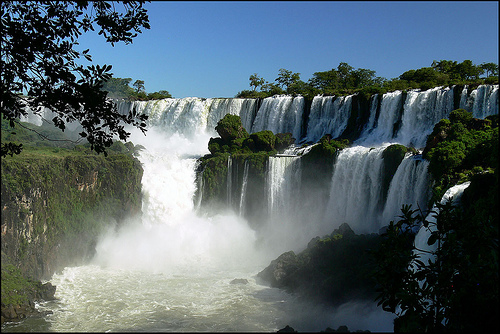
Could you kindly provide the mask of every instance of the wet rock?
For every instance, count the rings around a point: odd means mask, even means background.
[[[288,325],[285,325],[287,326],[277,331],[279,333],[297,333],[297,331],[293,329],[293,328]]]
[[[267,282],[269,282],[272,287],[282,287],[286,286],[288,282],[288,278],[294,274],[297,270],[299,266],[298,260],[296,255],[293,251],[289,251],[280,255],[277,259],[273,260],[270,265],[263,270],[264,271],[259,272],[257,276]]]
[[[56,290],[56,286],[55,286],[48,282],[49,283],[42,284],[38,292],[39,298],[46,301],[53,300],[56,298],[54,297]]]
[[[247,279],[237,278],[233,279],[230,283],[231,284],[247,284],[249,283]]]

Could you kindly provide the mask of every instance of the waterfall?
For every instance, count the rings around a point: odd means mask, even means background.
[[[227,169],[227,186],[226,190],[227,194],[227,205],[230,209],[232,206],[232,160],[230,155],[228,156]]]
[[[387,142],[390,142],[393,136],[394,125],[397,123],[399,110],[401,107],[403,95],[401,91],[395,91],[389,93],[383,94],[381,102],[379,117],[377,119],[375,114],[377,106],[375,102],[372,102],[370,109],[370,117],[369,122],[362,133],[361,138],[356,141],[357,144],[364,145],[368,145]]]
[[[484,118],[494,114],[498,114],[499,108],[498,91],[499,85],[480,85],[475,89],[470,92],[470,95],[467,95],[469,86],[465,85],[462,91],[460,102],[460,108],[473,113],[473,117],[480,118]]]
[[[395,138],[395,141],[404,145],[416,147],[420,148],[425,146],[427,136],[431,133],[434,126],[440,120],[448,117],[453,108],[453,89],[447,88],[436,87],[423,92],[417,91],[409,91],[405,102],[404,107],[401,127]]]
[[[328,224],[330,232],[343,223],[348,223],[356,233],[367,233],[378,232],[380,226],[378,218],[380,214],[382,201],[382,182],[383,164],[382,153],[387,145],[376,148],[368,148],[361,146],[356,146],[342,150],[339,155],[335,164],[331,182],[330,196],[324,222]]]
[[[376,94],[371,97],[370,102],[370,110],[368,123],[364,127],[360,136],[360,138],[366,138],[376,127],[378,119],[377,118],[377,114],[378,106],[380,98],[381,98],[379,94]]]
[[[308,121],[306,141],[313,142],[317,142],[324,134],[331,134],[333,138],[340,136],[346,127],[348,122],[351,109],[352,94],[348,96],[337,97],[331,96],[326,97],[318,96],[314,97],[312,103]]]
[[[255,186],[252,165],[230,156],[227,162],[227,197],[208,214],[200,210],[202,183],[196,179],[197,159],[208,153],[208,138],[217,136],[214,127],[225,114],[239,115],[248,133],[259,131],[290,132],[299,141],[317,142],[326,133],[338,138],[344,131],[350,119],[353,95],[341,97],[315,96],[308,112],[304,97],[277,96],[260,99],[203,99],[195,97],[149,101],[117,101],[118,112],[125,114],[133,108],[149,116],[147,136],[132,128],[131,142],[144,146],[138,156],[144,170],[142,182],[142,217],[111,227],[102,234],[96,245],[96,254],[90,265],[66,268],[53,276],[52,283],[58,286],[57,300],[45,307],[52,312],[50,329],[55,331],[274,331],[284,325],[282,321],[304,315],[305,304],[281,291],[262,286],[253,277],[283,251],[301,251],[312,237],[327,235],[343,223],[348,223],[357,234],[377,232],[397,215],[402,203],[425,206],[428,199],[428,162],[417,156],[406,155],[384,186],[382,181],[388,179],[384,165],[383,152],[391,142],[420,147],[436,122],[448,116],[456,100],[452,89],[440,87],[424,91],[394,92],[375,96],[370,100],[367,122],[354,146],[339,151],[335,156],[321,192],[317,188],[322,179],[306,190],[304,173],[305,156],[314,146],[289,148],[285,153],[291,156],[271,156],[267,162],[266,176]],[[467,87],[462,92],[459,104],[478,117],[498,113],[498,85],[482,85],[467,95]],[[423,248],[430,232],[421,227],[414,242]],[[254,224],[244,218],[261,208],[264,215],[252,215],[262,220]],[[464,184],[449,190],[445,196],[457,195]],[[245,278],[248,284],[230,284],[234,278]],[[309,315],[315,324],[318,314]],[[310,202],[303,194],[313,195]],[[243,168],[242,176],[237,168]]]
[[[302,248],[305,243],[315,236],[304,233],[303,222],[298,216],[299,202],[301,200],[299,191],[301,179],[301,165],[300,157],[294,156],[275,156],[269,158],[269,166],[267,171],[266,186],[267,207],[268,215],[266,224],[260,228],[259,233],[262,238],[265,245],[277,249],[281,253],[290,250],[298,250]]]
[[[290,204],[300,182],[300,161],[298,157],[293,157],[289,156],[283,157],[277,156],[269,158],[269,164],[267,180],[268,198],[268,208],[270,215],[281,215],[290,209]]]
[[[248,179],[249,167],[249,163],[245,159],[244,165],[244,169],[242,183],[240,198],[239,209],[240,216],[244,216],[244,207],[246,195]]]
[[[401,213],[401,208],[403,204],[411,204],[414,209],[419,207],[424,211],[427,207],[427,202],[429,198],[429,190],[428,161],[423,159],[420,155],[410,155],[408,153],[398,167],[391,181],[385,206],[382,215],[382,222],[387,223],[397,218]]]
[[[414,250],[414,254],[419,255],[418,260],[419,260],[427,264],[429,260],[433,260],[435,257],[428,252],[434,252],[437,248],[437,244],[428,245],[427,242],[432,232],[437,231],[435,214],[438,210],[435,204],[432,209],[435,213],[429,213],[425,220],[431,223],[426,227],[422,225],[419,230],[416,236],[415,235],[414,245],[417,249]],[[453,205],[457,205],[464,191],[470,184],[470,181],[454,186],[448,189],[439,203],[444,204],[451,200]],[[415,264],[411,263],[409,267],[415,269]],[[421,285],[424,282],[420,282]]]
[[[298,139],[301,137],[302,119],[302,115],[305,103],[304,98],[300,96],[294,97],[282,95],[270,97],[264,99],[261,106],[258,111],[254,121],[249,131],[252,133],[264,130],[269,130],[275,133],[283,133],[290,132],[294,138]]]
[[[472,110],[470,110],[475,118],[484,118],[490,115],[494,114],[498,114],[498,103],[499,105],[498,91],[499,85],[480,85],[477,89],[473,90],[470,97],[473,101]]]

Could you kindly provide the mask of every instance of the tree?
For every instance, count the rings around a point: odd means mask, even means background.
[[[156,100],[168,98],[172,98],[172,96],[168,91],[164,90],[160,90],[160,91],[148,94],[147,97],[150,100]]]
[[[255,92],[258,87],[263,85],[265,84],[265,80],[263,78],[259,77],[257,73],[252,74],[249,79],[250,81],[250,86],[254,88],[251,90]]]
[[[136,80],[133,85],[135,87],[136,91],[136,93],[144,92],[145,90],[144,81],[142,80]]]
[[[115,78],[111,77],[111,78],[104,82],[102,89],[108,92],[108,97],[113,98],[128,98],[133,92],[132,88],[129,85],[132,80],[131,78]]]
[[[314,87],[320,90],[326,94],[332,94],[338,88],[339,84],[339,76],[336,70],[334,69],[328,71],[318,72],[313,73],[313,77],[309,80],[309,84]]]
[[[464,60],[463,62],[458,64],[456,68],[457,72],[462,80],[469,80],[476,79],[483,73],[483,69],[479,66],[474,65],[471,60]]]
[[[359,68],[356,70],[352,71],[351,75],[352,77],[352,83],[354,88],[361,88],[373,85],[375,82],[375,71],[366,69]]]
[[[294,73],[291,71],[282,68],[279,70],[279,74],[278,76],[275,80],[280,87],[286,91],[287,91],[290,86],[300,80],[300,73]]]
[[[459,79],[459,77],[456,68],[457,70],[457,61],[444,60],[438,61],[434,60],[430,67],[434,68],[437,71],[441,73],[446,74],[448,75],[450,79]]]
[[[440,331],[487,332],[497,326],[498,314],[498,214],[495,220],[491,214],[494,209],[493,200],[486,198],[498,190],[498,183],[492,187],[491,177],[488,177],[490,185],[478,184],[482,189],[472,190],[477,193],[472,195],[479,205],[474,205],[474,209],[467,211],[448,202],[436,205],[436,210],[429,213],[435,219],[428,219],[418,210],[412,210],[410,206],[403,205],[401,219],[398,223],[391,222],[383,235],[384,239],[379,249],[374,252],[378,266],[375,276],[379,293],[377,299],[384,310],[396,314],[394,325],[394,332],[433,332]],[[418,250],[414,244],[415,232],[421,226],[432,231],[425,243],[435,250]],[[478,207],[490,207],[487,215],[482,212],[480,219],[473,210],[478,211]],[[431,257],[427,260],[420,258],[426,253]],[[479,194],[486,189],[486,195]]]
[[[485,72],[486,72],[486,77],[494,76],[498,76],[499,72],[499,67],[497,64],[493,63],[489,62],[491,63],[482,63],[480,66],[481,69]]]
[[[354,68],[348,64],[344,62],[340,62],[337,68],[337,72],[339,77],[339,80],[342,86],[342,88],[350,88],[350,84],[349,83],[351,78],[352,72]]]
[[[92,60],[88,49],[81,52],[75,50],[79,38],[82,34],[96,29],[112,45],[119,42],[130,43],[143,28],[150,29],[147,11],[143,7],[144,1],[123,1],[123,10],[117,10],[114,3],[97,1],[39,2],[25,2],[3,1],[0,6],[1,10],[0,34],[1,38],[1,81],[2,101],[1,112],[4,119],[8,120],[13,128],[21,115],[26,115],[28,107],[38,113],[45,106],[57,114],[52,120],[54,126],[64,131],[66,122],[79,122],[84,130],[79,134],[86,138],[95,152],[107,154],[104,149],[112,144],[112,138],[116,135],[122,140],[126,140],[130,134],[124,130],[124,124],[130,124],[145,132],[146,115],[138,115],[133,110],[127,115],[119,114],[114,103],[107,100],[107,93],[101,89],[105,81],[111,78],[111,65],[89,65],[85,67],[77,62],[82,56],[88,61]],[[2,143],[2,156],[20,151],[20,146],[12,143]]]

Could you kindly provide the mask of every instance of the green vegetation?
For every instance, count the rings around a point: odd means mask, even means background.
[[[12,265],[8,264],[2,265],[1,276],[1,303],[4,305],[20,305],[28,302],[27,291],[33,289],[34,282],[24,277],[21,273],[19,269]]]
[[[253,180],[259,184],[264,182],[265,174],[265,169],[268,157],[293,144],[295,140],[290,133],[282,134],[274,134],[270,131],[266,130],[255,133],[249,135],[245,128],[242,125],[240,117],[236,115],[227,114],[220,120],[215,128],[220,137],[210,139],[208,146],[210,153],[201,158],[197,171],[202,174],[203,190],[202,197],[205,201],[217,199],[222,200],[226,197],[227,172],[228,174],[227,165],[229,156],[234,159],[235,163],[243,165],[246,160],[249,164],[249,175],[257,179]]]
[[[394,330],[402,332],[431,332],[440,331],[463,332],[485,332],[497,326],[499,309],[498,284],[499,265],[498,260],[498,175],[486,174],[479,174],[472,177],[472,184],[464,191],[461,207],[454,207],[449,203],[437,205],[439,212],[432,215],[437,218],[435,223],[427,221],[423,213],[403,205],[401,219],[398,223],[390,222],[381,245],[373,254],[378,267],[374,275],[378,285],[378,299],[384,310],[397,314]],[[427,241],[428,245],[437,245],[436,251],[431,252],[436,259],[427,263],[422,262],[414,252],[414,230],[422,224],[426,227],[434,226],[434,230]],[[412,270],[407,269],[411,262],[414,266]],[[423,285],[418,282],[424,280]]]
[[[51,134],[54,129],[50,127],[42,127],[20,122],[15,131],[3,119],[2,124],[2,141],[7,140],[23,144],[24,150],[19,154],[2,158],[1,168],[2,172],[2,225],[8,226],[8,235],[2,235],[2,260],[6,255],[8,262],[20,268],[22,272],[32,277],[41,278],[51,266],[57,264],[58,256],[70,258],[83,258],[89,250],[93,241],[104,225],[113,219],[120,220],[128,213],[135,213],[140,211],[142,169],[139,162],[133,156],[139,148],[130,143],[115,142],[109,149],[109,154],[105,157],[91,150],[89,144],[79,145],[61,136],[60,142],[44,140],[38,133]],[[8,248],[4,250],[4,244],[9,244]]]
[[[132,80],[131,78],[115,78],[111,77],[106,81],[103,84],[102,90],[108,92],[108,97],[116,99],[138,100],[142,101],[149,100],[158,100],[168,98],[172,98],[171,94],[165,90],[161,90],[157,92],[149,93],[146,92],[144,86],[144,80],[137,80],[133,83],[134,88],[130,87],[130,84]]]
[[[434,179],[434,196],[432,201],[438,201],[447,189],[459,181],[466,181],[471,175],[494,171],[498,165],[498,115],[490,116],[483,120],[473,118],[471,113],[460,108],[451,112],[449,119],[444,119],[437,123],[428,139],[422,156],[430,161],[429,170]]]
[[[376,71],[360,68],[356,69],[344,62],[339,63],[336,69],[320,72],[315,72],[307,82],[300,80],[300,74],[281,68],[274,83],[270,83],[256,73],[249,77],[251,89],[241,91],[235,96],[242,98],[263,98],[279,94],[300,95],[312,98],[318,94],[339,96],[359,93],[367,95],[384,93],[397,90],[420,89],[426,90],[437,86],[468,85],[476,86],[480,84],[498,84],[498,65],[493,63],[484,63],[480,65],[475,65],[469,60],[464,60],[461,64],[454,61],[442,60],[433,62],[431,66],[405,72],[398,77],[389,80],[385,78],[376,76]],[[487,75],[481,78],[483,74]]]

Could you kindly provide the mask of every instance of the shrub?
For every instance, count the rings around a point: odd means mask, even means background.
[[[223,140],[227,143],[231,142],[233,140],[240,138],[247,138],[249,135],[245,128],[242,125],[240,116],[235,115],[227,114],[218,122],[215,128],[218,133]]]

